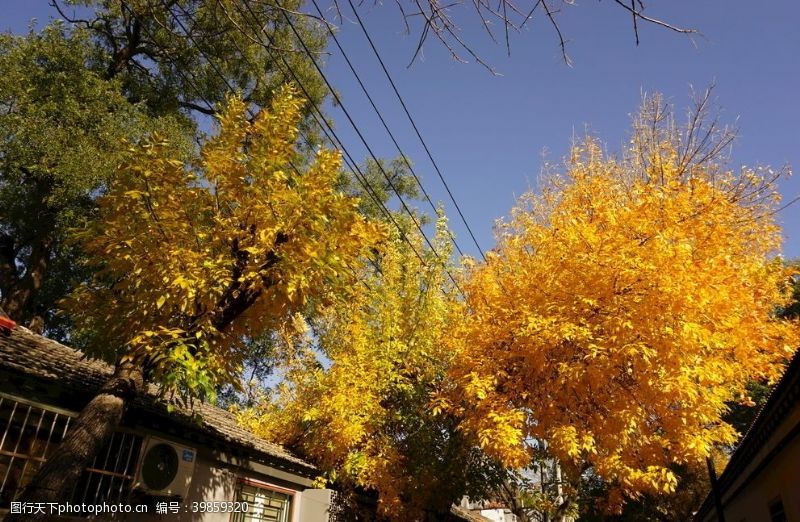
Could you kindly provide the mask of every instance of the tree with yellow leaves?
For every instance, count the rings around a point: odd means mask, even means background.
[[[169,144],[156,137],[135,148],[111,189],[99,199],[97,218],[75,236],[100,269],[63,304],[78,327],[97,333],[92,345],[117,363],[115,375],[83,411],[64,442],[40,470],[25,498],[56,503],[110,434],[121,417],[126,401],[141,387],[143,378],[183,397],[209,397],[220,385],[236,381],[247,341],[279,326],[296,311],[330,299],[330,295],[351,286],[361,258],[384,234],[381,225],[365,220],[358,211],[358,200],[336,189],[340,175],[340,154],[323,149],[307,162],[295,150],[303,101],[288,86],[277,93],[271,107],[249,121],[244,101],[231,97],[220,116],[218,134],[203,145],[197,164],[188,166],[172,158]]]
[[[775,317],[775,309],[787,300],[791,280],[779,257],[780,231],[773,219],[778,198],[774,175],[770,170],[745,168],[736,172],[725,167],[724,154],[730,135],[717,130],[716,122],[705,119],[708,97],[703,99],[685,129],[677,126],[658,97],[647,100],[635,122],[632,140],[618,159],[607,154],[592,137],[574,145],[562,173],[548,176],[539,194],[525,195],[499,230],[498,245],[485,262],[469,269],[465,284],[469,314],[456,334],[462,347],[452,373],[459,389],[449,400],[455,413],[463,418],[462,429],[475,435],[483,449],[513,468],[529,464],[533,448],[543,442],[574,482],[588,473],[611,485],[608,508],[620,508],[625,496],[672,491],[677,487],[673,466],[702,462],[716,445],[731,445],[738,435],[722,418],[732,401],[747,402],[746,385],[750,380],[775,380],[798,344],[797,325]]]
[[[362,280],[347,301],[335,304],[313,323],[313,335],[286,340],[285,379],[263,405],[241,413],[241,421],[258,434],[294,448],[325,471],[325,479],[344,489],[358,487],[378,493],[378,512],[392,520],[422,520],[448,512],[452,503],[468,492],[474,496],[497,481],[500,469],[485,457],[457,427],[457,419],[430,405],[435,394],[441,390],[454,353],[445,333],[465,310],[445,272],[453,269],[446,260],[450,250],[444,221],[440,221],[435,246],[438,256],[425,249],[420,234],[395,232],[382,248],[375,266],[364,272]]]

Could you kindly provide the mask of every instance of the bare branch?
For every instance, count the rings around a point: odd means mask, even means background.
[[[481,59],[472,43],[463,39],[454,19],[455,13],[448,12],[451,8],[467,5],[460,2],[443,6],[440,0],[413,0],[412,4],[418,9],[414,12],[410,12],[404,7],[409,0],[395,0],[395,4],[399,8],[407,33],[411,34],[411,26],[414,19],[421,16],[423,22],[419,30],[419,37],[409,66],[421,55],[424,44],[431,34],[443,45],[457,61],[464,62],[460,54],[465,53],[496,75],[494,69]],[[532,4],[529,10],[524,11],[512,0],[470,0],[471,8],[478,17],[485,32],[494,43],[499,43],[491,24],[495,21],[502,24],[504,35],[504,44],[509,55],[511,50],[511,30],[519,32],[533,17],[537,9],[542,8],[557,37],[560,50],[565,63],[570,64],[566,46],[568,40],[562,31],[558,17],[562,6],[574,6],[573,0],[529,0]],[[637,46],[640,42],[640,27],[645,23],[658,26],[678,33],[690,35],[697,34],[695,29],[682,27],[654,17],[644,14],[645,7],[642,0],[614,0],[614,4],[623,8],[631,17],[633,30]]]
[[[657,25],[675,32],[686,34],[692,34],[697,33],[697,29],[692,29],[676,26],[658,19],[653,18],[642,14],[642,8],[636,9],[635,6],[630,6],[626,4],[621,0],[614,0],[616,4],[620,5],[622,8],[631,13],[634,19],[634,23],[637,18],[652,24]],[[638,36],[637,38],[637,44],[638,42]]]
[[[571,65],[571,61],[566,51],[566,43],[557,21],[555,20],[554,13],[547,4],[547,0],[543,0],[542,4],[545,10],[545,12],[553,27],[558,37],[562,55],[563,60],[568,66]]]

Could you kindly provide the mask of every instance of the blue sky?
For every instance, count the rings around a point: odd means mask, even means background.
[[[534,186],[544,159],[556,163],[565,153],[573,135],[583,135],[587,128],[615,151],[626,138],[631,116],[644,92],[661,92],[682,111],[689,103],[690,86],[701,90],[714,81],[717,103],[723,108],[723,121],[736,124],[741,134],[733,152],[733,165],[769,164],[776,168],[788,164],[800,169],[800,105],[797,100],[800,77],[800,2],[777,0],[764,9],[743,0],[651,0],[647,13],[677,24],[697,28],[702,34],[691,39],[654,26],[640,26],[641,45],[636,47],[630,17],[611,1],[582,0],[565,10],[559,18],[574,66],[564,65],[552,28],[539,16],[521,33],[511,35],[511,55],[488,39],[477,19],[468,15],[459,20],[464,36],[502,76],[493,76],[476,63],[458,64],[432,39],[424,48],[424,58],[406,68],[416,46],[416,33],[408,37],[393,0],[380,5],[367,1],[360,12],[434,156],[483,248],[493,246],[492,226],[497,218],[507,215],[517,196]],[[469,254],[476,252],[358,27],[347,16],[338,34],[344,47],[433,198],[444,202],[460,244]],[[326,72],[376,154],[390,158],[397,153],[335,48],[331,48]],[[46,1],[6,0],[0,30],[25,31],[30,18],[46,21],[52,13]],[[783,211],[778,217],[785,229],[785,256],[800,257],[800,203]],[[349,151],[359,159],[367,153],[338,108],[328,108]],[[786,201],[800,195],[800,177],[785,180],[780,187]],[[340,2],[346,16],[347,2]]]

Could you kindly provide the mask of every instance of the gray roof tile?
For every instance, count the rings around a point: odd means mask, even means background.
[[[58,381],[65,389],[92,393],[100,388],[114,372],[112,366],[101,360],[88,358],[83,353],[36,334],[23,327],[18,326],[8,334],[0,334],[0,367],[24,375],[48,381]],[[204,402],[196,401],[191,405],[179,406],[172,412],[168,413],[164,402],[159,399],[157,389],[152,385],[135,402],[136,408],[162,416],[177,423],[187,424],[222,442],[303,468],[311,472],[315,468],[281,446],[261,439],[240,426],[232,413]],[[203,421],[199,424],[190,419],[198,413]]]

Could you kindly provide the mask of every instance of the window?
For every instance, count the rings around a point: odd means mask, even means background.
[[[291,502],[291,495],[263,487],[255,486],[248,482],[242,482],[238,488],[236,501],[248,503],[247,512],[236,513],[233,519],[234,522],[288,522]]]
[[[772,501],[769,505],[769,509],[770,519],[771,522],[786,522],[787,520],[782,500],[780,496]]]
[[[99,452],[91,465],[87,467],[85,471],[77,483],[72,495],[72,503],[108,503],[113,504],[126,503],[134,480],[135,468],[142,445],[142,437],[127,432],[115,432],[104,449]]]
[[[48,457],[63,439],[77,414],[72,412],[37,404],[5,394],[0,394],[0,511],[9,508],[12,500],[21,492]],[[127,501],[133,480],[133,474],[143,438],[129,433],[116,432],[77,482],[72,494],[72,501],[76,503],[118,503]]]
[[[75,414],[57,410],[49,410],[16,400],[8,396],[0,396],[0,508],[8,508],[12,500],[28,482],[65,435]]]

